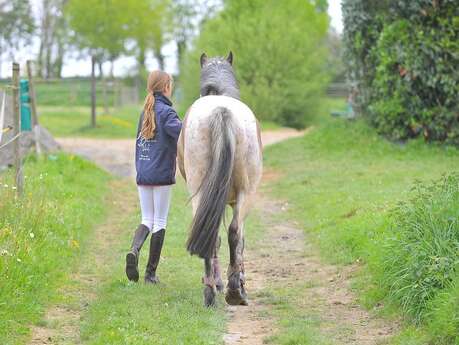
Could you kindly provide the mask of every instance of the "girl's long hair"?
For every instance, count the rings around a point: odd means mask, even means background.
[[[156,126],[156,122],[154,110],[155,99],[154,92],[164,92],[169,84],[171,88],[172,78],[167,72],[156,70],[149,74],[147,85],[147,95],[145,99],[144,105],[144,109],[143,120],[140,132],[141,137],[145,139],[151,139],[154,137]]]

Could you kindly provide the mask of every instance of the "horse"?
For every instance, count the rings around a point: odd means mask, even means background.
[[[201,97],[194,102],[186,113],[178,143],[178,164],[181,174],[185,180],[192,204],[193,218],[187,243],[187,249],[191,255],[197,255],[204,260],[204,303],[207,307],[215,305],[217,291],[223,292],[224,288],[218,261],[218,250],[220,246],[219,228],[224,217],[226,204],[232,207],[232,219],[228,228],[228,239],[230,259],[227,275],[228,282],[225,300],[229,305],[249,305],[245,285],[243,254],[244,250],[244,221],[254,201],[254,197],[262,175],[262,147],[259,123],[250,108],[240,100],[240,92],[233,68],[233,55],[231,51],[227,57],[216,57],[208,58],[204,52],[200,58],[201,71],[200,82]]]

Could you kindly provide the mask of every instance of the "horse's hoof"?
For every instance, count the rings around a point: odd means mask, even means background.
[[[216,283],[216,286],[217,292],[221,292],[220,293],[224,291],[224,284],[222,280],[223,279],[218,279]]]
[[[204,305],[207,307],[212,307],[216,305],[216,293],[215,289],[209,286],[206,286],[204,290]]]
[[[245,292],[242,288],[237,288],[239,289],[227,289],[227,291],[225,297],[226,302],[230,305],[242,305],[247,306],[248,304],[248,300],[247,296]]]
[[[139,279],[139,273],[137,263],[137,259],[136,255],[132,252],[129,252],[126,256],[126,269],[125,267],[126,274],[129,280],[132,281],[137,282]]]

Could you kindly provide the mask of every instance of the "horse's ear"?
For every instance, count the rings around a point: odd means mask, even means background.
[[[232,51],[230,51],[227,58],[226,59],[232,66],[233,60],[233,55]]]
[[[207,55],[204,53],[202,53],[200,57],[200,64],[202,68],[207,61]]]

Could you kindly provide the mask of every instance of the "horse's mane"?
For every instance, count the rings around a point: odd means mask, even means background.
[[[238,84],[232,66],[225,58],[219,57],[215,57],[213,58],[209,58],[201,70],[201,96],[214,95],[223,95],[235,98],[240,100],[240,93]]]

